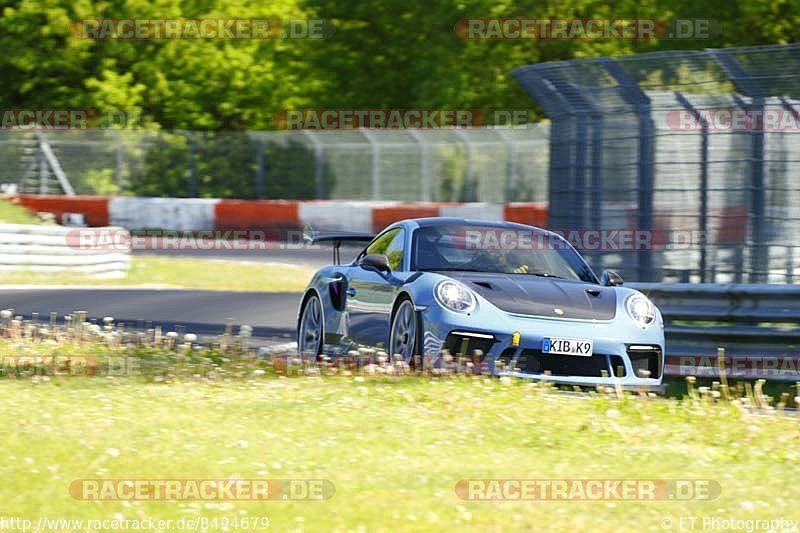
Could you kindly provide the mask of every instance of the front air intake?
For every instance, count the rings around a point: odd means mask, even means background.
[[[662,356],[661,347],[654,345],[627,345],[627,353],[630,360],[634,375],[637,377],[647,377],[657,379],[661,377],[662,361]]]

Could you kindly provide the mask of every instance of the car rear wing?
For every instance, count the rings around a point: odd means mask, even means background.
[[[314,244],[326,242],[332,243],[333,247],[333,262],[336,266],[340,264],[340,247],[343,242],[354,243],[358,242],[369,243],[376,236],[375,234],[359,233],[335,232],[316,232],[310,226],[306,225],[303,230],[303,240],[309,244]]]

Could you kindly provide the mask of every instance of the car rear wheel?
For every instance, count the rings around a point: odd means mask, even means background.
[[[418,351],[419,341],[418,317],[413,304],[410,300],[404,299],[398,306],[393,316],[390,331],[389,356],[391,362],[403,361],[411,365],[415,356],[421,356],[419,349]]]
[[[309,356],[315,359],[321,352],[322,348],[323,330],[322,309],[320,300],[316,295],[312,295],[307,301],[303,309],[298,335],[298,350],[301,356]]]

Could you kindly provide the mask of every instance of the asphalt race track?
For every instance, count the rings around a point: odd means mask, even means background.
[[[59,323],[66,314],[79,310],[87,310],[89,319],[101,320],[108,315],[130,327],[144,328],[160,325],[164,331],[170,331],[176,326],[183,326],[185,331],[208,337],[223,334],[227,319],[232,319],[235,326],[246,324],[253,327],[254,345],[266,345],[291,342],[295,336],[295,323],[300,294],[294,293],[227,292],[219,291],[119,289],[82,288],[62,288],[0,289],[0,309],[14,309],[15,314],[31,319],[33,313],[39,313],[40,319],[47,321],[51,312],[57,312]]]
[[[41,320],[48,320],[51,312],[56,312],[60,323],[65,315],[81,310],[87,311],[89,320],[95,319],[99,322],[108,315],[129,327],[143,328],[159,326],[166,332],[179,326],[206,339],[223,333],[228,319],[232,319],[234,326],[246,324],[253,328],[253,344],[259,347],[295,341],[296,318],[300,293],[274,293],[126,288],[68,287],[48,288],[44,287],[20,288],[0,288],[0,309],[13,309],[15,313],[29,319],[38,312]],[[303,264],[316,268],[331,264],[332,254],[329,246],[282,247],[281,243],[273,243],[269,248],[261,250],[145,250],[133,252],[174,257],[190,257],[196,259],[245,261],[291,264]],[[361,248],[342,246],[342,261],[350,261]]]

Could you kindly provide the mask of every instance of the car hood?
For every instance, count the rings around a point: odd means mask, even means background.
[[[518,314],[569,319],[583,319],[610,320],[615,317],[617,304],[616,293],[613,287],[603,287],[583,282],[519,274],[504,274],[464,272],[441,272],[445,275],[461,282],[503,311]]]

